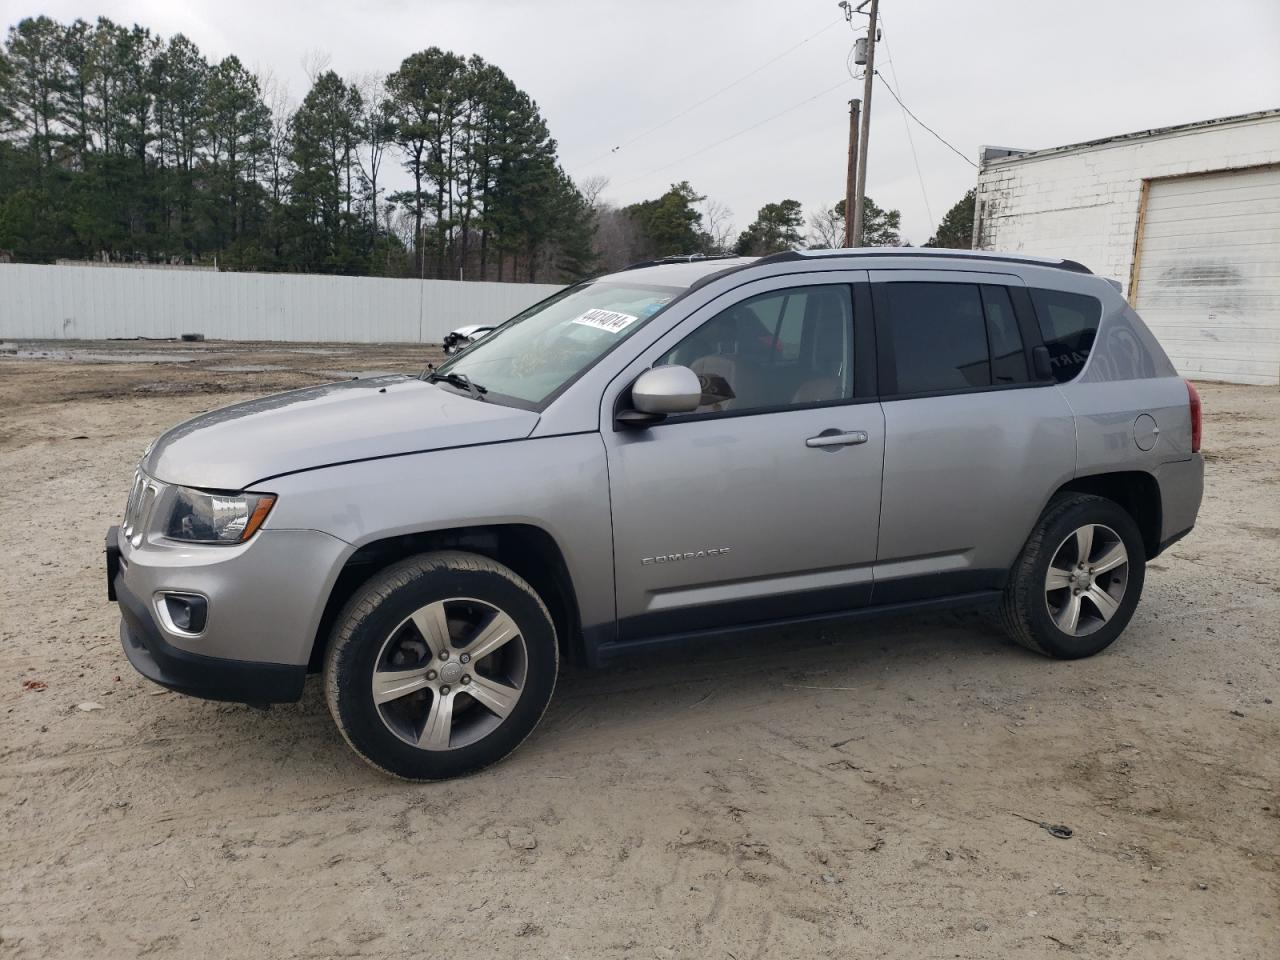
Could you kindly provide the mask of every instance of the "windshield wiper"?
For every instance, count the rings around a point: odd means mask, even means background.
[[[479,400],[483,399],[483,394],[488,392],[486,387],[473,383],[467,375],[454,372],[442,373],[433,370],[426,378],[426,382],[443,382],[455,387],[466,390],[473,399]]]

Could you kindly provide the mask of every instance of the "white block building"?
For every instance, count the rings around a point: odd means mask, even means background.
[[[1071,258],[1122,284],[1129,300],[1156,334],[1182,374],[1197,378],[1256,384],[1280,385],[1280,109],[1147,131],[1033,152],[985,147],[978,179],[973,247]]]

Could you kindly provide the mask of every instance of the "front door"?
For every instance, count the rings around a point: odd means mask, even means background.
[[[642,356],[625,375],[628,383],[650,366],[676,362],[694,369],[703,385],[703,405],[696,411],[641,429],[615,429],[607,418],[603,424],[609,469],[620,642],[852,609],[869,602],[880,506],[884,419],[874,392],[867,286],[848,282],[856,273],[773,279],[750,284],[693,315]]]

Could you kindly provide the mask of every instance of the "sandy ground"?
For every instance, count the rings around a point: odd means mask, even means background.
[[[696,653],[628,662],[601,673],[568,673],[539,731],[509,760],[470,779],[423,787],[385,780],[351,755],[333,728],[314,681],[301,703],[262,712],[163,693],[135,674],[122,656],[102,577],[101,536],[120,515],[130,475],[145,442],[176,420],[249,395],[370,370],[419,370],[425,353],[414,347],[18,343],[0,347],[0,522],[6,554],[0,586],[0,957],[172,957],[985,957],[1280,957],[1280,554],[1280,392],[1205,384],[1208,491],[1197,531],[1151,565],[1145,598],[1130,629],[1107,653],[1086,662],[1052,663],[1013,646],[979,613],[760,633]],[[1014,814],[1072,826],[1076,836],[1060,840]]]

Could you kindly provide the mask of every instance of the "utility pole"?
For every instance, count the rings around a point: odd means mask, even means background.
[[[850,100],[849,144],[846,180],[844,247],[853,247],[852,212],[855,206],[859,135],[860,107],[861,101],[857,99]]]
[[[859,155],[850,235],[850,246],[861,246],[863,241],[863,227],[866,174],[870,127],[872,91],[874,76],[874,64],[879,0],[869,0],[870,5],[864,87],[859,145]],[[859,13],[868,3],[864,0],[857,9]]]

